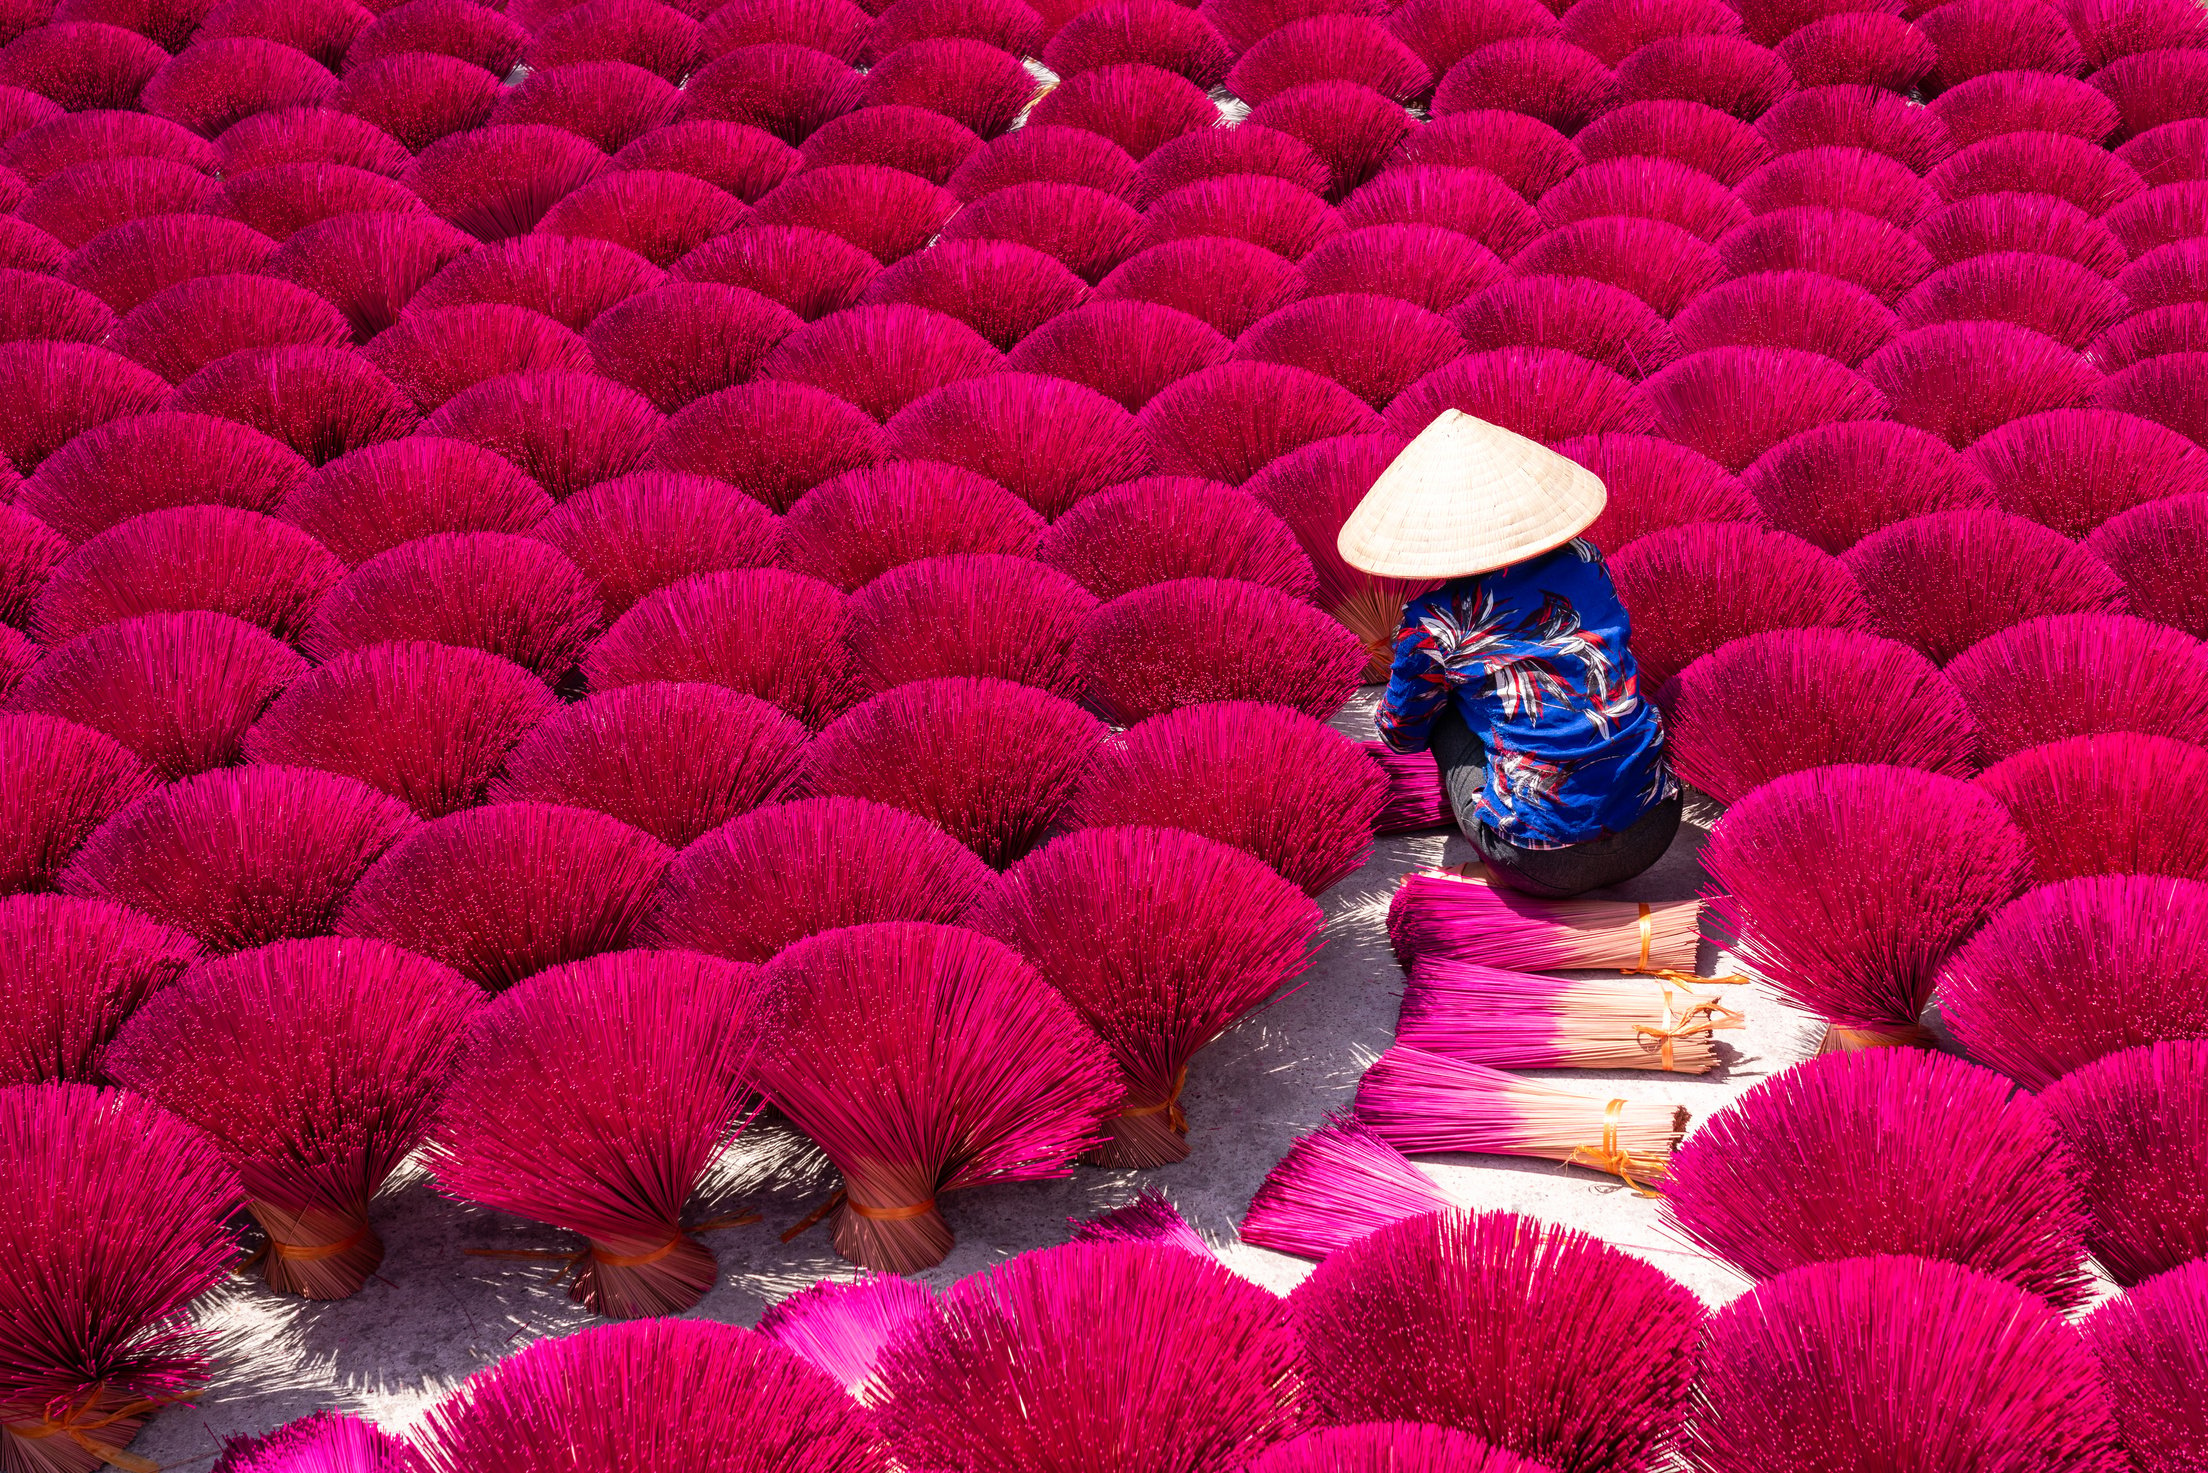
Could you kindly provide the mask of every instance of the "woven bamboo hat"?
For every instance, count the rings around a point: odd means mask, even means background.
[[[1506,429],[1451,409],[1443,412],[1400,453],[1376,481],[1338,533],[1338,552],[1349,565],[1374,576],[1410,580],[1446,579],[1496,570],[1561,546],[1595,522],[1607,500],[1602,481],[1584,467]]]

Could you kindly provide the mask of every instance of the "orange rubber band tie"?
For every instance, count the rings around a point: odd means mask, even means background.
[[[632,1268],[649,1266],[670,1256],[689,1235],[758,1223],[764,1219],[755,1211],[741,1211],[684,1228],[680,1226],[671,1238],[657,1248],[640,1255],[619,1255],[602,1252],[595,1243],[587,1243],[584,1248],[573,1252],[554,1249],[501,1249],[473,1248],[465,1250],[466,1256],[560,1262],[565,1265],[560,1277],[578,1273],[589,1262],[606,1268]]]
[[[1185,1136],[1188,1130],[1187,1119],[1179,1098],[1187,1081],[1188,1067],[1184,1064],[1177,1074],[1167,1099],[1160,1104],[1130,1107],[1119,1112],[1122,1117],[1144,1117],[1161,1113],[1169,1114],[1169,1124],[1173,1130]]]

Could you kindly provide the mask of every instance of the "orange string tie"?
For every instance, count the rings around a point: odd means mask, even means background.
[[[1713,996],[1706,997],[1685,989],[1684,983],[1699,980],[1666,969],[1655,974],[1666,982],[1679,985],[1690,1004],[1682,1011],[1675,1011],[1672,986],[1663,987],[1664,1018],[1661,1026],[1636,1025],[1636,1035],[1658,1039],[1661,1065],[1665,1071],[1676,1071],[1674,1044],[1676,1039],[1706,1034],[1720,1029],[1745,1026],[1745,1015],[1741,1011],[1724,1007],[1720,998]]]
[[[89,1435],[135,1417],[145,1417],[175,1398],[134,1400],[90,1421],[81,1420],[92,1408],[99,1392],[96,1387],[79,1407],[64,1410],[59,1418],[49,1416],[34,1424],[0,1423],[10,1433],[28,1441],[63,1435],[104,1464],[131,1473],[159,1473],[160,1465],[152,1460],[97,1441]]]
[[[1124,1108],[1120,1113],[1122,1117],[1148,1116],[1163,1113],[1168,1113],[1170,1128],[1184,1136],[1188,1133],[1188,1122],[1179,1098],[1187,1081],[1188,1067],[1184,1064],[1177,1074],[1167,1099],[1159,1104]]]
[[[708,1232],[760,1222],[764,1218],[756,1211],[739,1211],[686,1228],[678,1227],[674,1235],[657,1248],[641,1255],[620,1255],[602,1252],[594,1242],[575,1252],[553,1249],[496,1249],[474,1248],[464,1250],[468,1256],[544,1261],[558,1261],[566,1264],[561,1277],[578,1272],[587,1261],[609,1268],[645,1267],[660,1261],[672,1254],[689,1234]]]
[[[1648,902],[1639,902],[1637,923],[1639,948],[1638,964],[1620,969],[1629,974],[1645,974],[1651,970],[1653,927],[1653,908]]]
[[[847,1210],[862,1218],[880,1221],[901,1221],[922,1217],[935,1211],[936,1204],[933,1198],[920,1203],[887,1208],[879,1208],[860,1203],[847,1197],[844,1204]]]
[[[1630,1101],[1614,1098],[1606,1106],[1600,1146],[1575,1148],[1565,1164],[1587,1164],[1619,1177],[1626,1185],[1644,1197],[1654,1198],[1661,1195],[1636,1179],[1636,1170],[1642,1175],[1654,1174],[1637,1164],[1633,1155],[1621,1148],[1620,1129],[1623,1112]]]

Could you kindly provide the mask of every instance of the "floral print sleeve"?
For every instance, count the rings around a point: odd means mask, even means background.
[[[1457,580],[1410,603],[1395,642],[1390,683],[1375,720],[1382,741],[1400,753],[1425,750],[1434,721],[1453,701],[1489,751],[1489,780],[1479,805],[1482,818],[1504,838],[1527,847],[1553,847],[1617,832],[1676,789],[1665,756],[1661,717],[1639,694],[1636,668],[1627,645],[1629,622],[1596,549],[1582,540],[1540,557],[1478,578]]]

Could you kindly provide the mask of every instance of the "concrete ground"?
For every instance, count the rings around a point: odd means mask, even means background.
[[[270,1294],[258,1278],[239,1280],[204,1305],[201,1318],[224,1338],[222,1370],[197,1405],[162,1412],[132,1447],[170,1470],[206,1470],[228,1436],[258,1432],[318,1409],[340,1408],[400,1431],[472,1372],[544,1336],[570,1333],[594,1322],[556,1285],[553,1263],[467,1256],[468,1248],[548,1248],[567,1241],[553,1230],[440,1198],[417,1173],[387,1191],[373,1215],[388,1257],[365,1291],[346,1301],[320,1305]],[[1145,1185],[1161,1188],[1238,1273],[1283,1293],[1311,1269],[1307,1262],[1239,1243],[1234,1230],[1257,1186],[1292,1141],[1349,1101],[1364,1067],[1390,1043],[1402,978],[1385,941],[1385,907],[1406,873],[1473,857],[1461,838],[1431,834],[1382,839],[1365,867],[1326,895],[1327,947],[1298,990],[1243,1022],[1196,1059],[1185,1096],[1193,1149],[1186,1163],[1145,1173],[1079,1168],[1065,1180],[972,1190],[945,1200],[957,1247],[924,1281],[939,1287],[1018,1253],[1067,1241],[1067,1220],[1125,1204]],[[709,1213],[755,1205],[766,1222],[711,1234],[722,1277],[694,1314],[748,1326],[770,1304],[823,1278],[851,1273],[819,1227],[786,1246],[777,1239],[833,1190],[833,1170],[798,1137],[770,1127],[747,1135],[725,1162]],[[1653,1202],[1599,1172],[1526,1159],[1459,1156],[1421,1158],[1421,1164],[1463,1205],[1520,1212],[1587,1230],[1660,1266],[1716,1306],[1747,1288],[1746,1280],[1666,1233]],[[1663,1076],[1640,1071],[1560,1071],[1556,1083],[1687,1106],[1698,1122],[1744,1089],[1811,1052],[1822,1025],[1755,986],[1734,986],[1727,999],[1748,1012],[1747,1028],[1717,1035],[1724,1064],[1707,1076]],[[1694,896],[1704,879],[1696,857],[1715,809],[1690,802],[1687,822],[1664,861],[1617,893],[1628,899],[1665,900]],[[1370,689],[1337,723],[1362,739],[1369,734]],[[1700,971],[1714,975],[1720,959],[1705,945]]]

